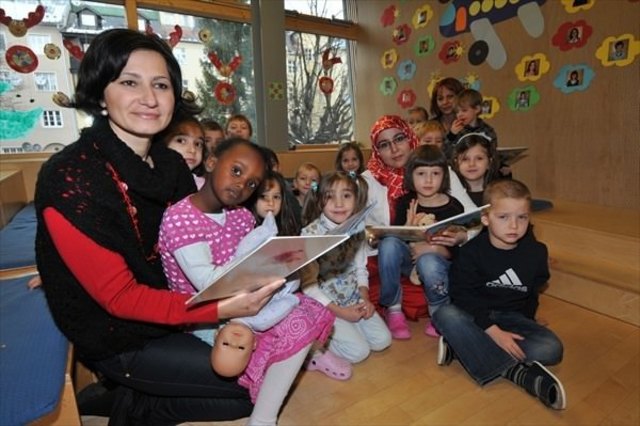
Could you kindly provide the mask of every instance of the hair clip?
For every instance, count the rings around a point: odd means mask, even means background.
[[[491,139],[486,133],[482,132],[472,132],[464,135],[459,139],[457,143],[459,143],[464,139],[471,136],[477,136],[481,137],[487,141],[491,142]]]
[[[314,180],[314,181],[311,182],[310,187],[310,188],[314,193],[318,191],[318,182]]]

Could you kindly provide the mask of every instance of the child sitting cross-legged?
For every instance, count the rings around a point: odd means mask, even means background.
[[[565,409],[566,397],[562,383],[542,365],[558,364],[563,358],[563,344],[553,332],[535,321],[539,292],[549,279],[547,247],[536,240],[529,225],[531,196],[527,187],[519,181],[503,179],[491,182],[485,190],[484,203],[491,203],[490,208],[483,213],[482,220],[487,229],[462,247],[458,256],[451,266],[450,279],[451,304],[441,307],[431,318],[442,335],[439,343],[437,364],[447,365],[457,358],[470,376],[481,386],[501,377],[511,381],[553,409]]]

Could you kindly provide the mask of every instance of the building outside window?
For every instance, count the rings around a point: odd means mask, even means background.
[[[61,112],[58,110],[44,110],[42,117],[42,126],[46,128],[58,128],[63,127],[62,116]]]
[[[57,91],[57,82],[56,73],[52,72],[34,72],[34,81],[36,90],[41,91]]]

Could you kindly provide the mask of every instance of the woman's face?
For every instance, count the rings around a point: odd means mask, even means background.
[[[441,86],[438,90],[436,99],[438,107],[442,113],[442,114],[447,115],[452,114],[456,105],[456,94],[445,86]]]
[[[412,152],[409,141],[409,137],[401,130],[397,128],[389,128],[379,133],[375,143],[377,151],[382,161],[388,166],[394,168],[403,168],[406,164]]]
[[[100,103],[107,111],[110,124],[117,136],[126,143],[132,143],[149,142],[153,136],[166,128],[171,120],[175,105],[174,93],[166,63],[163,57],[157,52],[148,50],[136,50],[131,53],[127,62],[118,78],[107,85],[104,92],[104,100]]]

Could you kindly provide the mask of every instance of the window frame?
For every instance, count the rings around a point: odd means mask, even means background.
[[[63,115],[61,111],[57,109],[49,109],[47,110],[43,110],[41,118],[41,124],[42,128],[47,129],[58,129],[64,127]],[[50,120],[53,124],[48,124]],[[49,118],[46,117],[49,115]]]

